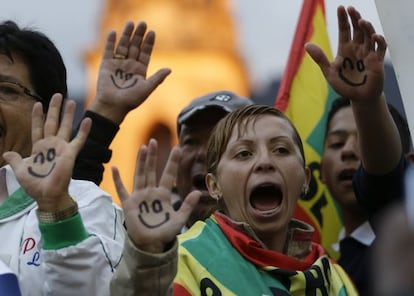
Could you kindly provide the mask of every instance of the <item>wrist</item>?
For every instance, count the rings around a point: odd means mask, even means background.
[[[166,245],[162,243],[161,243],[141,244],[137,245],[132,238],[131,239],[134,243],[137,249],[149,253],[157,254],[159,253],[163,253],[166,249]]]
[[[88,109],[89,110],[113,122],[118,125],[120,125],[128,112],[129,111],[123,112],[119,110],[119,106],[116,107],[109,104],[101,103],[102,99],[96,97]]]
[[[58,205],[54,206],[39,206],[37,213],[39,221],[43,223],[53,223],[61,221],[72,217],[78,213],[78,206],[75,200],[70,197],[66,199]]]

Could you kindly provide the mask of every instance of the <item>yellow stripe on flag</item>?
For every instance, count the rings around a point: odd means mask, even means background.
[[[294,216],[311,224],[315,227],[316,233],[314,240],[321,243],[324,248],[335,258],[339,255],[332,249],[332,244],[337,241],[339,231],[342,226],[340,214],[337,205],[320,179],[320,166],[326,123],[326,117],[331,103],[337,96],[327,83],[319,67],[304,50],[304,45],[308,42],[314,43],[323,49],[329,60],[333,59],[326,27],[324,0],[304,0],[287,65],[274,107],[283,110],[296,126],[303,140],[307,165],[311,168],[312,176],[309,192],[305,197],[300,199]]]

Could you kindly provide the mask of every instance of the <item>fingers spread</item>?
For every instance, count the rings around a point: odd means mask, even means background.
[[[44,126],[44,137],[53,136],[55,136],[57,132],[59,125],[59,116],[62,103],[63,99],[61,94],[54,94],[50,102],[49,107],[47,114],[46,120]]]
[[[75,115],[76,105],[75,101],[71,100],[68,100],[65,105],[62,119],[58,131],[57,136],[62,138],[66,140],[67,141],[69,140],[72,132],[74,115]]]
[[[324,52],[323,52],[321,48],[316,45],[311,43],[307,43],[304,48],[314,61],[318,64],[326,78],[328,75],[330,64],[328,59]]]
[[[40,102],[36,102],[33,107],[32,116],[32,143],[34,143],[43,138],[44,118],[43,108],[41,103]]]
[[[372,37],[375,33],[375,30],[372,24],[369,22],[365,20],[361,19],[359,22],[359,25],[363,28],[364,32],[364,49],[365,49],[367,53],[375,50],[375,42]]]
[[[10,151],[3,153],[3,155],[2,155],[5,161],[11,166],[14,171],[16,171],[16,169],[19,165],[22,160],[21,156],[17,153],[12,151]]]
[[[80,124],[79,129],[76,135],[72,141],[70,142],[70,146],[71,144],[73,150],[78,154],[80,150],[81,150],[85,143],[88,135],[90,131],[92,124],[92,120],[89,118],[84,118]]]
[[[387,44],[384,37],[383,36],[378,34],[374,34],[372,37],[374,41],[377,45],[377,53],[378,57],[382,60],[384,60],[385,55],[387,47]]]
[[[160,180],[160,186],[164,187],[170,190],[171,190],[175,182],[177,174],[179,161],[181,153],[180,149],[178,147],[174,147],[171,151],[166,165]]]
[[[359,12],[353,7],[352,6],[348,8],[348,13],[351,19],[353,30],[353,41],[357,43],[362,44],[364,41],[364,33],[362,29],[360,27],[358,22],[361,18],[361,16]]]
[[[338,43],[339,48],[342,44],[349,42],[351,39],[351,34],[349,20],[348,21],[348,16],[344,7],[343,6],[339,6],[337,11],[338,23],[338,39],[339,45]]]
[[[151,55],[155,41],[155,34],[153,31],[149,31],[145,37],[138,59],[139,62],[145,65],[147,65],[149,64]]]
[[[145,165],[148,153],[148,146],[144,145],[140,147],[137,157],[134,178],[134,187],[136,190],[143,189],[146,185],[147,181],[146,180],[145,169]]]
[[[157,161],[157,157],[158,145],[156,140],[152,138],[149,142],[148,147],[148,154],[145,165],[147,186],[151,187],[155,187],[157,184],[156,173]]]
[[[136,60],[139,57],[141,45],[146,31],[147,30],[147,26],[145,22],[140,22],[137,27],[131,41],[130,40],[129,51],[128,56],[131,58]]]
[[[126,57],[128,56],[129,43],[134,27],[134,23],[130,21],[125,24],[123,32],[116,48],[115,53],[116,54],[122,55]]]
[[[151,92],[157,88],[165,79],[171,72],[171,69],[167,68],[164,68],[157,71],[157,72],[147,79],[150,85],[150,89],[149,91]]]
[[[119,198],[122,203],[127,199],[129,195],[122,181],[120,176],[119,171],[116,167],[111,167],[112,175],[115,187]]]
[[[198,203],[199,199],[202,194],[200,191],[193,191],[187,195],[178,211],[178,215],[176,216],[182,217],[184,221],[184,223],[186,223],[191,213],[195,207]]]
[[[116,32],[114,31],[110,31],[107,36],[107,38],[103,54],[103,58],[106,59],[112,59],[113,57],[115,44],[116,36]]]

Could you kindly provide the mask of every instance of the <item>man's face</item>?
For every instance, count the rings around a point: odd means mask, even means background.
[[[25,94],[20,88],[9,88],[0,90],[0,94],[12,94],[17,99],[7,100],[0,95],[0,155],[7,151],[14,151],[20,153],[22,157],[26,157],[30,155],[31,151],[31,113],[35,100],[31,97]],[[22,59],[15,55],[13,56],[14,62],[4,55],[0,55],[0,81],[11,81],[16,82],[32,90],[34,89],[30,82],[28,70]],[[2,157],[0,157],[0,167],[6,164]]]
[[[353,211],[358,204],[352,186],[352,180],[355,173],[360,164],[360,153],[355,119],[351,107],[346,107],[339,110],[332,118],[329,124],[327,134],[324,145],[324,153],[322,159],[322,180],[327,186],[331,194],[339,203],[341,207]]]
[[[217,122],[227,114],[223,111],[219,110],[210,109],[196,114],[183,125],[179,137],[179,145],[182,150],[182,154],[178,170],[177,181],[177,187],[178,193],[181,198],[185,198],[192,190],[200,190],[203,194],[197,206],[193,211],[188,224],[190,225],[197,220],[203,219],[210,214],[212,210],[216,208],[216,202],[208,193],[205,183],[205,177],[207,173],[206,162],[206,153],[209,136]]]

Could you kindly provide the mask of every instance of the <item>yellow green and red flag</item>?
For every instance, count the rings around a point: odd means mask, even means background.
[[[321,181],[320,174],[320,166],[326,123],[327,114],[331,103],[337,96],[325,79],[319,67],[305,51],[304,45],[309,42],[316,44],[323,49],[329,59],[332,60],[332,53],[326,25],[324,0],[304,0],[287,64],[275,103],[275,107],[283,111],[296,126],[302,138],[304,146],[306,161],[312,172],[312,177],[309,190],[305,197],[300,199],[294,216],[314,226],[316,230],[314,240],[321,243],[326,250],[334,257],[338,255],[332,248],[332,244],[337,241],[339,231],[342,226],[340,211],[337,205]]]

